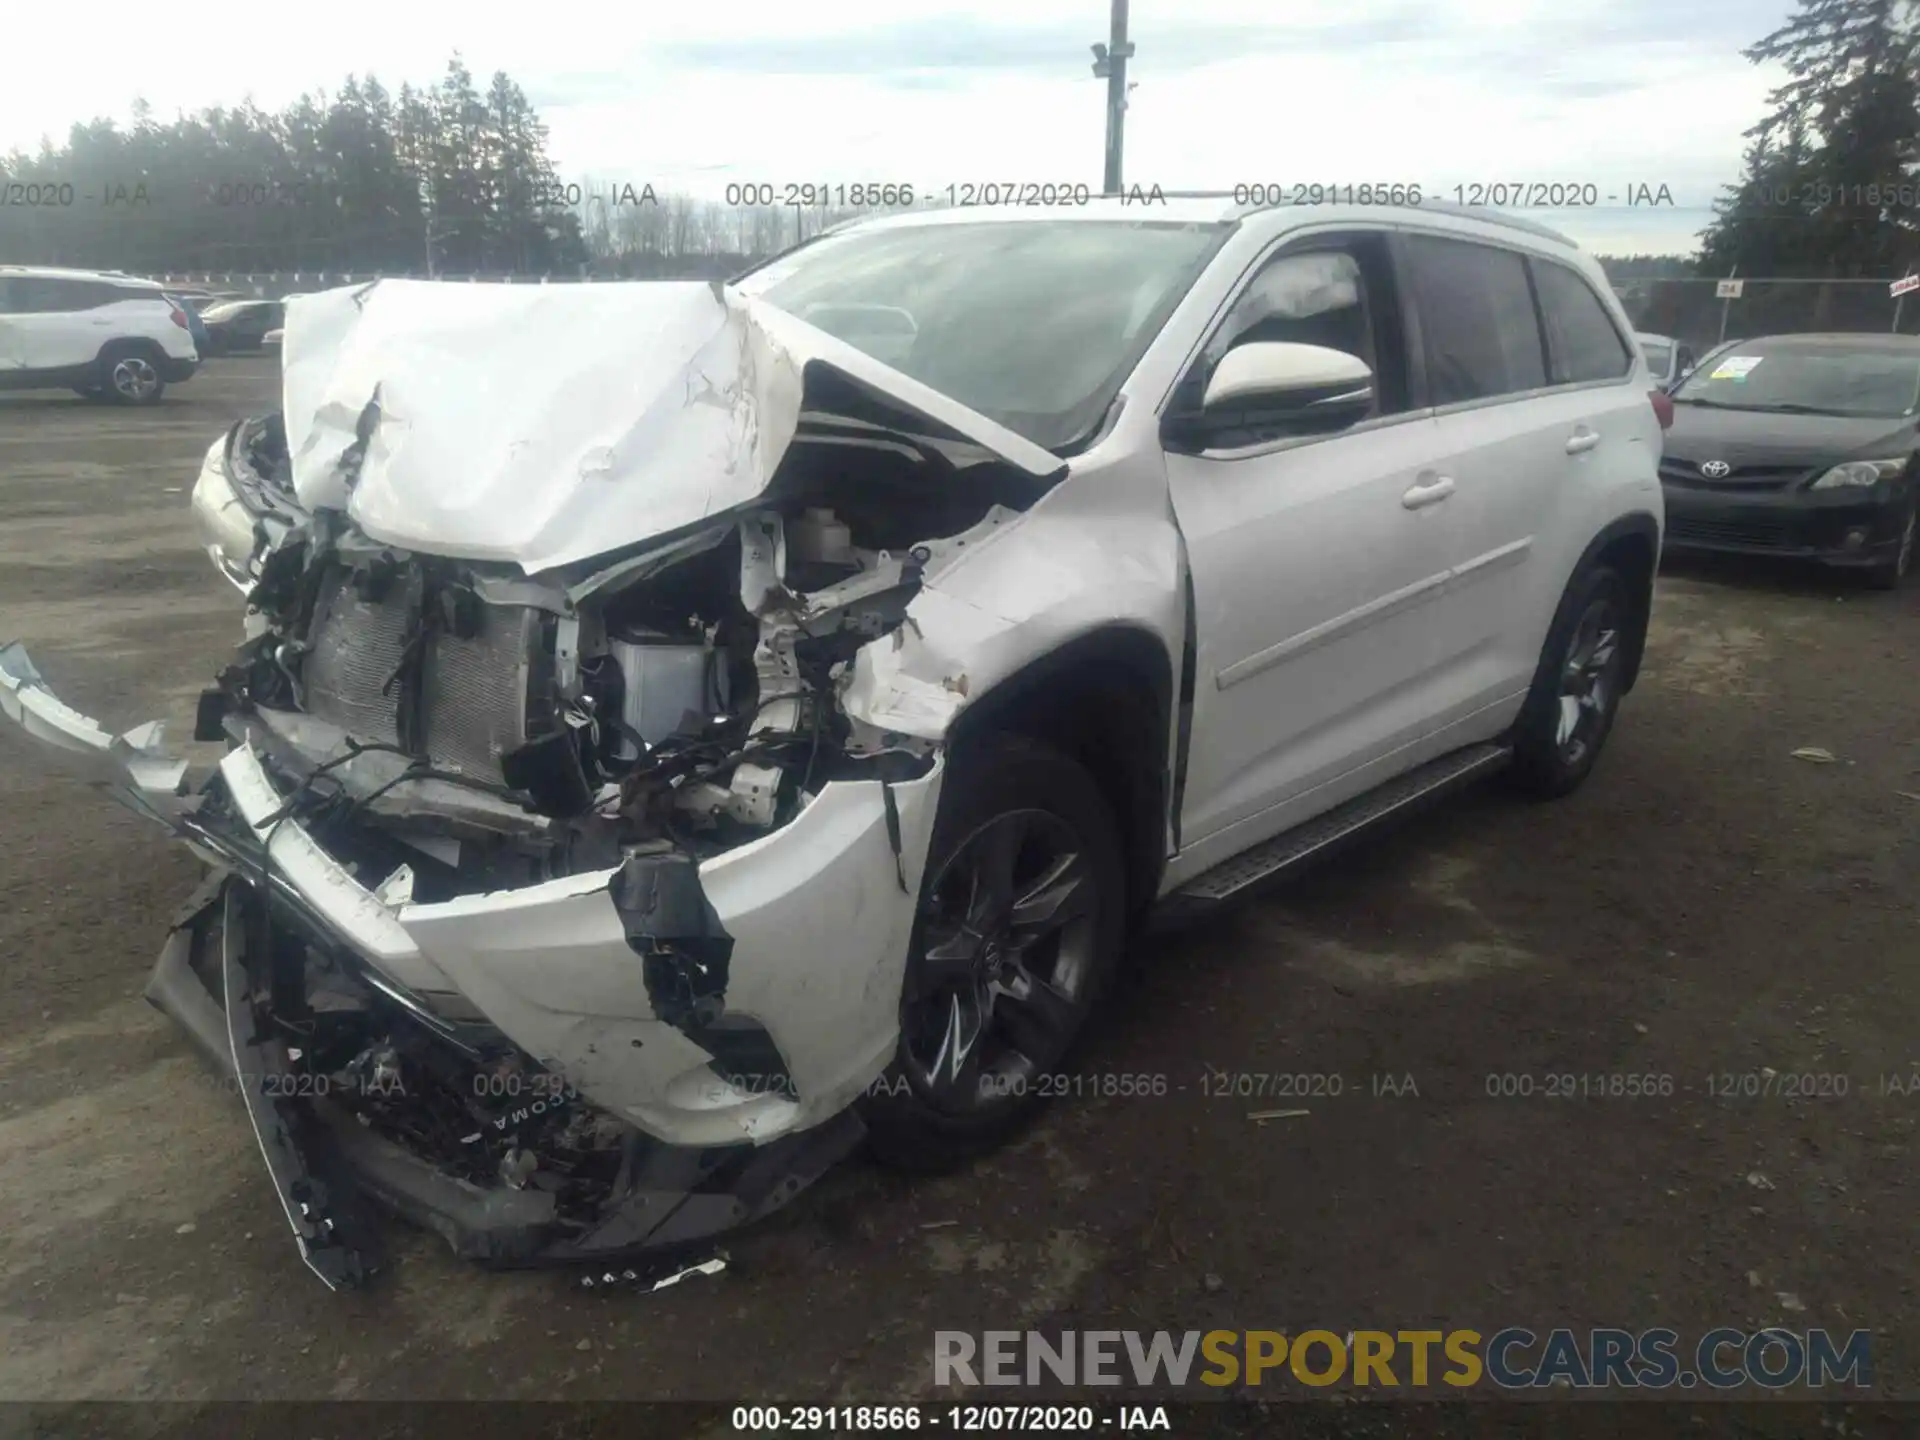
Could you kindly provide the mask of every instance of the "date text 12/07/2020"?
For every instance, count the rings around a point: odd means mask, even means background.
[[[863,209],[1017,207],[1022,208],[1081,207],[1103,198],[1129,205],[1164,205],[1183,195],[1218,195],[1238,205],[1265,207],[1353,205],[1370,206],[1418,206],[1434,200],[1472,208],[1564,210],[1590,208],[1676,207],[1671,187],[1664,182],[1526,181],[1481,180],[1441,187],[1409,182],[1244,181],[1224,191],[1134,182],[1107,196],[1085,181],[1032,181],[1010,180],[963,180],[932,186],[901,182],[736,182],[725,186],[724,202],[730,206],[836,210]]]
[[[1470,208],[1565,210],[1600,208],[1676,207],[1677,203],[1667,183],[1651,182],[1537,181],[1495,181],[1470,181],[1445,187],[1425,186],[1418,183],[1250,182],[1236,184],[1231,192],[1235,203],[1261,206],[1366,205],[1420,206],[1431,199]]]
[[[1419,1098],[1419,1084],[1410,1073],[1372,1074],[1353,1079],[1337,1072],[1265,1072],[1231,1071],[1208,1065],[1195,1077],[1177,1078],[1159,1072],[1052,1072],[982,1076],[982,1090],[1004,1095],[1075,1100],[1126,1100],[1194,1096],[1207,1100],[1272,1101],[1339,1098],[1344,1095],[1377,1099]],[[722,1085],[737,1091],[798,1099],[792,1079],[781,1072],[733,1072],[713,1078],[716,1097]],[[868,1095],[907,1093],[912,1082],[900,1075],[884,1075],[870,1084]]]

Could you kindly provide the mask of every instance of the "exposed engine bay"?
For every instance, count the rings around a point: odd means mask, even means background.
[[[404,552],[369,541],[339,515],[321,512],[259,556],[249,591],[248,640],[202,706],[202,726],[230,715],[304,773],[294,807],[350,803],[358,821],[408,847],[411,897],[422,901],[565,876],[651,844],[708,856],[786,823],[829,780],[922,774],[933,743],[851,721],[837,703],[856,651],[899,628],[928,568],[989,537],[1039,495],[1040,487],[985,462],[963,473],[932,443],[825,434],[797,439],[767,502],[612,562],[531,580],[511,567]],[[237,426],[228,454],[237,490],[286,493],[285,435],[275,416]]]

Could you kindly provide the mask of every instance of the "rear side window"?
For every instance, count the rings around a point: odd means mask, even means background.
[[[1621,379],[1631,370],[1632,356],[1599,297],[1584,278],[1567,267],[1550,262],[1535,261],[1534,276],[1546,331],[1553,381],[1561,384]],[[1670,346],[1648,347],[1648,361],[1656,374],[1664,375],[1673,354]]]
[[[75,282],[40,276],[14,277],[8,284],[7,310],[16,314],[59,313],[81,308],[74,303]]]
[[[105,282],[68,282],[67,308],[75,310],[93,309],[133,300],[156,300],[160,298],[159,292]]]
[[[1545,349],[1523,257],[1514,252],[1472,242],[1415,235],[1406,237],[1409,269],[1421,324],[1432,404],[1437,406],[1491,398],[1542,387],[1548,383]]]

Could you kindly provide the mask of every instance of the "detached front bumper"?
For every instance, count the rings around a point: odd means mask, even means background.
[[[1662,483],[1667,519],[1665,548],[1677,551],[1705,551],[1809,560],[1841,566],[1869,566],[1882,563],[1898,550],[1903,495],[1881,488],[1809,492],[1798,488],[1774,492],[1733,492]]]
[[[720,1022],[692,1028],[648,977],[657,940],[620,867],[428,905],[408,902],[405,885],[353,874],[291,815],[271,765],[249,744],[230,750],[207,781],[190,792],[184,763],[164,756],[158,724],[116,737],[55,699],[18,646],[0,647],[0,709],[132,808],[163,823],[214,867],[213,882],[179,918],[158,960],[147,993],[240,1090],[306,1261],[331,1284],[349,1284],[367,1263],[351,1196],[358,1192],[444,1235],[463,1256],[505,1262],[598,1258],[676,1245],[743,1223],[784,1202],[859,1142],[861,1125],[849,1107],[889,1064],[895,1051],[903,970],[943,772],[938,760],[917,780],[829,782],[787,826],[697,865],[697,894],[731,945],[720,976]],[[365,1128],[322,1095],[285,1082],[285,1047],[251,1032],[252,1005],[231,1002],[273,982],[260,968],[282,934],[335,958],[406,1021],[458,1050],[481,1036],[510,1046],[637,1134],[623,1189],[591,1229],[558,1226],[550,1194],[473,1184]],[[766,1063],[743,1065],[724,1042],[752,1034]]]
[[[618,1261],[645,1254],[671,1255],[778,1209],[858,1145],[864,1130],[850,1109],[817,1128],[759,1147],[743,1144],[704,1151],[661,1145],[632,1147],[632,1166],[591,1227],[564,1220],[554,1194],[542,1189],[472,1184],[383,1137],[289,1064],[287,1049],[254,1028],[252,998],[272,984],[258,941],[280,923],[304,924],[286,911],[263,917],[257,888],[232,873],[217,872],[183,911],[167,940],[146,987],[147,1000],[179,1023],[205,1059],[241,1099],[304,1262],[332,1289],[356,1288],[382,1267],[381,1245],[367,1203],[441,1235],[461,1258],[498,1266]]]

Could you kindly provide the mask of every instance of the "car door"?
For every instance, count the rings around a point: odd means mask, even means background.
[[[226,326],[229,343],[232,348],[245,349],[256,347],[266,330],[264,306],[256,304],[241,306],[229,319]]]
[[[1532,618],[1511,613],[1532,591],[1545,560],[1542,541],[1569,463],[1568,445],[1583,422],[1578,403],[1563,405],[1551,399],[1546,343],[1535,304],[1525,255],[1518,249],[1452,234],[1407,233],[1397,241],[1421,337],[1427,400],[1434,406],[1436,463],[1454,480],[1456,492],[1446,509],[1441,537],[1449,573],[1445,628],[1437,634],[1433,691],[1441,724],[1469,727],[1463,741],[1497,730],[1503,718],[1482,714],[1526,686],[1533,662],[1521,666],[1508,640]]]
[[[1167,468],[1175,512],[1187,549],[1193,595],[1195,665],[1191,736],[1181,800],[1181,845],[1208,841],[1228,853],[1343,799],[1384,761],[1389,767],[1430,725],[1429,681],[1446,561],[1440,526],[1450,482],[1433,464],[1435,421],[1410,403],[1406,342],[1394,269],[1384,230],[1300,236],[1268,259],[1247,282],[1177,389],[1168,414],[1192,410],[1221,354],[1252,339],[1324,344],[1356,354],[1375,370],[1378,395],[1374,414],[1341,432],[1321,435],[1218,434],[1196,442],[1168,438]]]
[[[19,283],[17,279],[0,276],[0,373],[25,369],[24,342],[17,321],[16,307],[18,300],[15,288]]]
[[[66,370],[92,362],[108,335],[97,314],[90,318],[83,308],[86,282],[48,276],[17,277],[14,282],[17,306],[15,320],[23,369],[38,372]]]
[[[1449,575],[1439,689],[1443,723],[1460,729],[1459,742],[1485,738],[1505,728],[1531,681],[1553,611],[1580,551],[1598,527],[1591,475],[1623,463],[1626,447],[1640,443],[1650,410],[1643,390],[1626,383],[1634,371],[1633,352],[1577,268],[1517,248],[1454,236],[1412,234],[1403,238],[1403,255],[1423,342],[1428,395],[1435,408],[1438,452],[1458,488],[1446,516]],[[1542,288],[1552,297],[1559,328],[1550,337],[1539,302]],[[1573,311],[1582,296],[1589,311]]]

